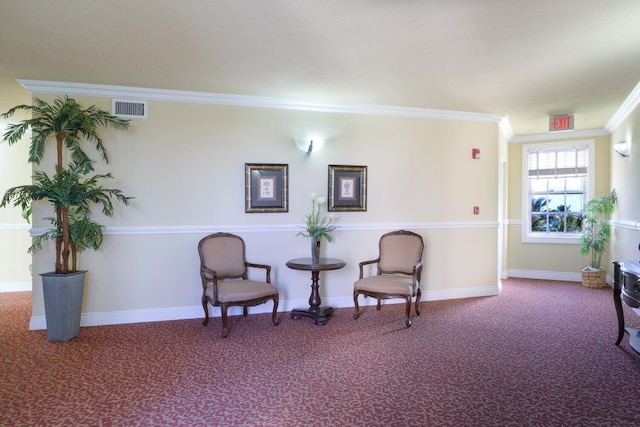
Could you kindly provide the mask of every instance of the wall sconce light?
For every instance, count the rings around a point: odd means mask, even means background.
[[[306,137],[304,138],[296,138],[295,141],[297,147],[300,150],[307,153],[309,156],[312,152],[316,152],[320,150],[324,144],[324,140],[318,137]]]
[[[626,141],[622,141],[622,142],[615,144],[614,147],[615,152],[624,157],[629,157],[630,151],[630,143]]]

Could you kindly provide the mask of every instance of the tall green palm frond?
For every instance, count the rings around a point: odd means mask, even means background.
[[[7,126],[2,139],[12,145],[21,140],[27,132],[31,132],[31,144],[29,150],[29,162],[38,164],[42,161],[47,143],[51,139],[55,139],[56,155],[55,173],[52,177],[41,171],[34,171],[31,184],[7,189],[0,203],[0,208],[10,204],[21,207],[25,213],[35,201],[45,200],[54,207],[55,218],[48,218],[54,227],[35,239],[30,251],[40,250],[43,240],[54,239],[56,243],[56,253],[55,272],[63,274],[76,271],[76,254],[86,248],[98,248],[102,242],[102,227],[93,221],[91,207],[96,204],[101,206],[104,216],[112,216],[114,209],[112,198],[128,205],[130,197],[125,196],[120,190],[102,187],[101,181],[112,178],[111,174],[87,175],[94,170],[93,161],[83,149],[83,141],[92,142],[104,162],[108,163],[107,152],[98,133],[98,127],[111,127],[117,130],[129,128],[129,121],[112,115],[93,106],[85,108],[72,98],[66,96],[55,99],[51,104],[39,98],[33,98],[32,105],[19,105],[0,115],[0,118],[8,118],[18,112],[30,112],[31,118]],[[69,155],[63,155],[66,149]],[[71,259],[73,266],[68,265]]]
[[[52,177],[42,171],[35,171],[32,177],[34,184],[9,188],[5,193],[0,203],[0,207],[5,207],[13,202],[13,206],[20,206],[23,210],[28,209],[33,201],[48,200],[56,210],[62,207],[76,207],[80,213],[90,213],[91,205],[96,204],[101,205],[103,214],[110,217],[113,213],[113,204],[110,198],[114,197],[127,206],[131,197],[125,196],[121,190],[105,188],[99,184],[100,180],[113,178],[111,174],[97,174],[84,179],[82,174],[86,171],[86,165],[72,164],[69,168],[61,170]]]
[[[108,156],[102,140],[98,133],[98,127],[111,127],[117,130],[128,128],[130,121],[112,115],[93,106],[84,109],[75,99],[66,96],[54,100],[52,104],[35,97],[32,105],[19,105],[12,108],[0,116],[0,118],[9,118],[19,111],[31,112],[32,118],[8,126],[3,138],[11,145],[19,141],[27,131],[31,129],[32,135],[28,161],[39,164],[43,157],[47,140],[53,136],[60,138],[65,147],[70,151],[72,160],[77,163],[90,163],[90,159],[81,147],[81,142],[85,140],[95,143],[95,147],[103,160],[108,164]]]
[[[103,239],[103,226],[93,221],[91,209],[92,205],[101,205],[104,216],[112,216],[114,209],[112,197],[128,206],[131,197],[125,196],[120,189],[106,188],[99,184],[103,180],[112,178],[111,174],[97,174],[85,177],[88,168],[86,164],[78,164],[72,163],[69,168],[63,169],[51,177],[43,171],[36,171],[33,175],[33,184],[9,188],[5,193],[0,203],[0,208],[8,205],[19,206],[23,209],[30,207],[34,201],[46,200],[51,204],[56,212],[65,211],[66,215],[59,218],[48,218],[53,227],[34,239],[28,252],[36,252],[40,250],[44,241],[62,239],[64,232],[64,223],[68,224],[69,244],[64,246],[69,249],[60,253],[64,256],[70,253],[72,265],[71,271],[76,271],[76,255],[84,249],[89,248],[98,249]],[[60,265],[66,265],[63,261]]]

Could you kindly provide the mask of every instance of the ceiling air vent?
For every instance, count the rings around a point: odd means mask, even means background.
[[[147,118],[147,101],[112,99],[112,114],[116,116],[128,118]]]

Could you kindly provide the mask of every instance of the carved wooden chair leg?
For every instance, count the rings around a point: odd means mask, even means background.
[[[410,318],[411,304],[411,297],[409,294],[406,299],[405,321],[405,324],[407,328],[411,326],[412,322]]]
[[[359,315],[359,310],[358,297],[358,293],[356,292],[354,292],[354,302],[355,312],[353,316],[353,320],[358,319]]]
[[[381,298],[377,298],[377,310],[379,311],[381,308]]]
[[[248,315],[248,308],[249,307],[245,306],[243,308],[243,317],[247,317]]]
[[[209,321],[208,302],[205,297],[202,298],[202,303],[205,316],[203,323],[204,326],[207,326]]]
[[[417,316],[420,316],[421,313],[419,305],[420,304],[421,296],[421,291],[422,290],[418,289],[416,295],[415,307],[415,311]]]
[[[279,300],[278,296],[276,295],[273,299],[274,302],[272,314],[272,320],[273,324],[277,326],[279,324],[279,320],[277,317],[277,311]]]
[[[221,307],[222,321],[222,337],[225,338],[229,335],[228,321],[227,314],[227,308],[228,308],[224,303]]]

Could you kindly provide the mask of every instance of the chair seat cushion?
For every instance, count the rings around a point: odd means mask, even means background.
[[[229,281],[218,282],[218,301],[224,303],[249,300],[277,295],[278,291],[276,287],[269,283],[250,280],[229,280]],[[213,298],[213,283],[207,286],[206,294],[208,298]]]
[[[354,290],[359,291],[365,291],[404,295],[412,295],[413,290],[411,277],[394,275],[386,275],[382,275],[370,276],[356,281],[354,285]]]

